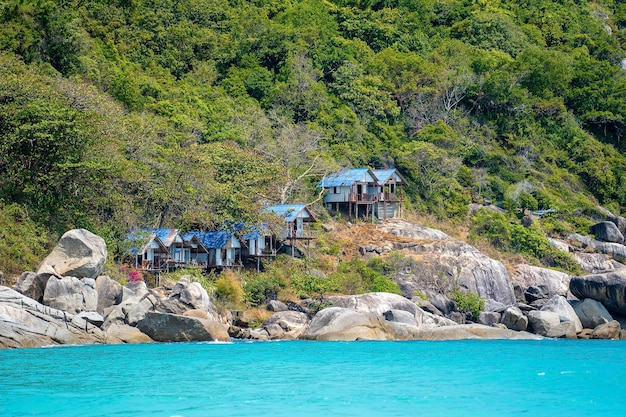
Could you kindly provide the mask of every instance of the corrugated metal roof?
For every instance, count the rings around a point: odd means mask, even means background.
[[[317,188],[322,188],[346,186],[350,186],[359,181],[370,181],[365,177],[371,176],[375,183],[377,181],[377,177],[367,168],[353,168],[330,174],[324,178],[317,184]]]
[[[126,240],[130,243],[129,254],[137,255],[146,251],[150,245],[152,241],[156,241],[158,245],[162,247],[165,251],[167,249],[160,238],[154,233],[151,232],[146,229],[143,229],[138,231],[134,231],[129,234]]]
[[[406,183],[406,182],[402,176],[395,167],[390,169],[376,169],[372,171],[378,180],[381,185],[386,182],[390,179],[396,174],[402,183]]]
[[[197,237],[206,249],[219,249],[225,246],[232,236],[233,232],[226,231],[222,230],[223,231],[212,231],[208,232],[192,231],[183,236],[183,239],[188,240],[193,236]]]
[[[286,222],[293,222],[302,211],[307,208],[305,204],[280,204],[272,206],[266,208],[271,211],[278,216],[283,218]]]
[[[154,234],[166,245],[164,246],[170,247],[175,241],[176,237],[179,233],[178,229],[164,228],[150,228],[142,230]]]

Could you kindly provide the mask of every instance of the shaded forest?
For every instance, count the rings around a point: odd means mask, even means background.
[[[504,208],[557,209],[563,216],[601,204],[619,215],[626,204],[626,62],[626,3],[619,1],[377,0],[140,0],[96,1],[0,0],[0,251],[6,259],[0,268],[12,273],[36,264],[49,240],[69,228],[84,227],[104,237],[111,248],[133,227],[165,225],[184,229],[213,227],[230,220],[256,222],[263,203],[317,201],[316,183],[325,174],[345,166],[398,167],[409,182],[407,206],[414,211],[462,222],[471,202],[491,201]]]

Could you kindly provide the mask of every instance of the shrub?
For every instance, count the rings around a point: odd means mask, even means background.
[[[226,306],[237,307],[241,305],[243,300],[244,292],[240,281],[236,274],[230,271],[224,271],[215,282],[215,293],[218,300]]]
[[[485,304],[485,300],[477,294],[470,292],[465,294],[457,289],[455,289],[452,294],[451,299],[455,304],[458,310],[464,313],[469,313],[474,320],[478,319],[480,312],[484,310]]]
[[[268,276],[264,274],[257,276],[244,284],[244,288],[245,298],[248,303],[253,306],[258,306],[266,303],[270,300],[276,299],[280,290],[286,287],[285,282],[280,278],[276,276]]]

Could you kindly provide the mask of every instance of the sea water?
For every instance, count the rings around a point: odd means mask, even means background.
[[[466,341],[356,342],[312,342],[298,341],[75,346],[0,351],[0,416],[273,416],[563,416],[621,416],[626,414],[626,342],[550,340],[534,341]]]

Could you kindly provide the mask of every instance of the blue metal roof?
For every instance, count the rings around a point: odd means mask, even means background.
[[[135,255],[142,253],[146,250],[147,246],[154,240],[165,249],[165,245],[156,233],[152,232],[153,229],[142,229],[140,230],[133,231],[127,236],[126,241],[131,245],[129,249],[129,253]]]
[[[306,208],[306,204],[281,204],[272,206],[266,208],[271,211],[278,216],[283,218],[286,222],[293,222],[302,211]]]
[[[190,240],[192,236],[196,236],[200,241],[206,249],[219,249],[225,246],[232,236],[233,232],[221,230],[221,231],[202,232],[198,231],[191,231],[182,237],[185,241]]]
[[[363,181],[365,176],[369,174],[373,177],[374,181],[377,181],[377,177],[367,168],[353,168],[330,174],[324,178],[317,184],[317,188],[322,188],[346,186],[350,186],[359,181]]]
[[[389,180],[397,170],[394,168],[392,169],[381,169],[373,170],[374,173],[380,182],[385,182]]]
[[[177,229],[165,228],[145,228],[147,229],[142,229],[142,231],[154,234],[167,246],[171,246],[175,239],[177,234],[179,233]]]

